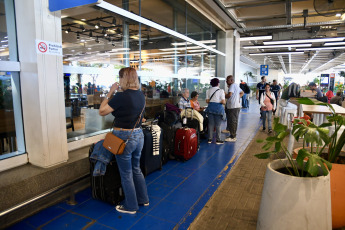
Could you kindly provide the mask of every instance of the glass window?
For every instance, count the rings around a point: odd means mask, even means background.
[[[145,117],[149,119],[154,118],[158,112],[163,111],[165,103],[177,104],[180,99],[182,90],[188,87],[190,94],[194,91],[198,92],[200,105],[205,106],[206,91],[210,86],[210,81],[215,75],[216,55],[208,50],[161,31],[112,13],[97,10],[93,8],[82,8],[77,11],[62,10],[62,23],[64,50],[64,71],[66,116],[68,141],[72,141],[104,132],[111,126],[113,119],[111,114],[105,117],[99,117],[98,112],[100,104],[114,82],[118,80],[118,71],[123,67],[131,66],[137,70],[142,84],[141,89],[146,97],[146,104]],[[105,0],[110,3],[138,14],[140,5],[142,16],[201,42],[215,48],[216,43],[215,39],[216,27],[182,0],[174,1],[170,0],[166,1],[159,0],[131,1]],[[223,85],[225,80],[220,79]]]
[[[13,0],[0,0],[0,61],[17,61],[17,52],[16,39],[15,28],[14,9]]]
[[[20,154],[25,152],[22,122],[21,109],[20,98],[19,75],[17,72],[12,73],[0,71],[0,159],[4,159],[8,157],[12,157],[13,155]]]

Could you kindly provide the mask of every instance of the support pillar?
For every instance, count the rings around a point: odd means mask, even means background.
[[[229,30],[225,32],[221,31],[217,33],[217,42],[218,40],[217,49],[220,51],[225,53],[226,55],[225,57],[217,54],[217,68],[216,77],[225,77],[229,75],[233,75],[236,82],[240,80],[240,76],[238,76],[240,67],[240,37],[239,33],[235,30]]]
[[[34,165],[41,167],[49,167],[68,161],[68,156],[64,96],[64,88],[62,56],[39,54],[36,51],[36,39],[62,43],[61,24],[61,15],[60,11],[52,13],[48,10],[48,0],[15,0],[16,12],[18,48],[19,58],[21,65],[21,70],[20,74],[21,86],[24,128],[26,148],[28,154],[29,162]]]

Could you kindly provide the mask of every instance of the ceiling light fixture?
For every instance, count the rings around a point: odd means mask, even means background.
[[[116,26],[117,22],[116,23],[116,18],[114,16],[112,23],[113,26]]]
[[[80,35],[78,31],[77,33],[77,36],[76,37],[78,41],[80,39]]]
[[[100,27],[100,23],[98,22],[95,26],[96,29],[99,29]]]
[[[87,20],[83,18],[82,20],[81,18],[81,21],[85,21]]]
[[[84,25],[80,25],[80,28],[84,33],[86,29],[85,29]]]
[[[104,37],[107,37],[108,36],[105,29],[103,27],[102,33]]]
[[[339,41],[343,41],[345,38],[345,37],[337,37],[333,38],[325,38],[311,39],[293,40],[275,41],[262,42],[265,44],[263,45],[270,45],[285,44],[289,44],[306,43],[321,43],[326,42]]]
[[[172,46],[180,46],[185,45],[183,46],[187,45],[191,45],[193,43],[187,42],[181,42],[177,43],[171,43]],[[216,43],[216,40],[206,40],[202,41],[198,41],[201,43],[205,44]]]
[[[325,46],[339,45],[345,45],[345,42],[328,42],[323,45]]]
[[[296,51],[300,51],[313,50],[334,50],[345,49],[345,46],[335,47],[327,46],[329,47],[319,47],[303,48],[297,48]]]
[[[338,13],[334,16],[339,17],[341,16],[341,13]]]
[[[241,36],[240,41],[246,41],[261,40],[270,40],[274,37],[270,36],[255,36],[253,37],[242,37]]]
[[[284,45],[279,45],[257,46],[243,46],[244,49],[257,49],[274,48],[282,48],[287,47],[285,48],[294,47],[310,47],[313,45],[311,44],[288,44]]]
[[[65,32],[67,35],[70,31],[71,33],[71,28],[67,28],[69,29],[65,30]]]
[[[95,42],[97,43],[101,43],[100,42],[98,38],[97,36]]]
[[[139,22],[145,25],[149,26],[158,30],[176,37],[188,42],[192,42],[194,44],[202,47],[219,54],[223,56],[226,56],[226,54],[210,47],[186,36],[173,30],[163,26],[159,24],[142,17],[128,11],[104,1],[102,1],[102,2],[96,5],[96,7],[102,8],[114,13],[130,18],[135,21]]]
[[[277,52],[273,53],[251,53],[248,55],[253,56],[257,56],[272,55],[283,55],[287,54],[286,55],[290,54],[295,55],[302,55],[305,53],[303,52]]]

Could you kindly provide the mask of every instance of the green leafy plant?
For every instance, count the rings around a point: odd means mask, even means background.
[[[247,82],[248,84],[249,80],[248,82],[249,78],[249,77],[253,79],[255,79],[255,76],[251,73],[253,72],[247,71],[243,74],[247,79],[246,83]]]
[[[258,143],[264,143],[262,149],[267,152],[254,155],[260,159],[266,159],[273,155],[274,155],[281,160],[279,155],[282,151],[290,164],[286,164],[282,161],[290,175],[301,177],[317,177],[320,167],[323,175],[328,175],[329,170],[331,170],[332,166],[330,162],[320,157],[320,155],[324,147],[320,147],[325,143],[330,143],[330,139],[328,136],[328,131],[325,127],[329,126],[329,124],[322,124],[321,126],[317,126],[311,122],[303,119],[295,119],[292,134],[297,141],[303,137],[303,148],[298,151],[296,160],[293,160],[292,154],[284,144],[284,139],[289,136],[290,132],[287,128],[287,126],[279,123],[279,117],[275,117],[273,124],[273,129],[276,135],[267,137],[265,140],[257,140]],[[310,151],[305,147],[305,143],[311,143],[312,147]],[[303,162],[307,159],[305,163]]]
[[[345,130],[341,133],[339,139],[338,137],[338,133],[341,127],[345,125],[345,117],[342,116],[336,113],[332,105],[327,103],[315,103],[311,100],[308,98],[302,98],[298,99],[299,104],[318,105],[323,105],[328,107],[331,112],[331,116],[327,116],[328,123],[325,123],[320,126],[324,127],[328,127],[333,125],[334,127],[334,133],[329,137],[329,141],[325,143],[324,147],[328,146],[327,160],[332,163],[336,163],[339,156],[343,147],[345,144]]]

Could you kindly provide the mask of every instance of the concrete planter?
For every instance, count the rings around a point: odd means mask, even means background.
[[[297,230],[317,229],[332,230],[331,208],[330,175],[311,178],[296,177],[280,173],[274,170],[285,167],[280,160],[275,160],[268,164],[266,172],[260,207],[257,225],[257,230],[288,230],[292,229]],[[287,164],[288,160],[282,160]]]

